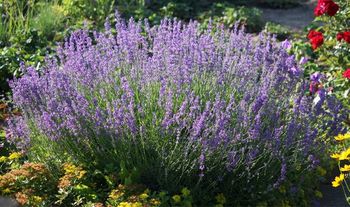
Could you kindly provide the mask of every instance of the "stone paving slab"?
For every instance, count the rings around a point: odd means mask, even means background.
[[[10,198],[0,197],[0,207],[19,207],[19,205],[15,200]]]

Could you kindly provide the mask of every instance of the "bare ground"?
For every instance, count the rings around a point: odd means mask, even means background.
[[[289,27],[293,30],[301,30],[305,27],[310,23],[311,23],[314,18],[313,11],[317,1],[313,0],[310,0],[310,1],[303,3],[299,6],[294,8],[288,9],[280,9],[260,8],[263,12],[263,17],[265,21],[268,21],[278,23]]]

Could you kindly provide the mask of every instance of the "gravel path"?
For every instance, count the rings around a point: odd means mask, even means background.
[[[301,30],[314,20],[314,16],[313,11],[317,1],[315,0],[311,0],[307,2],[302,4],[301,6],[289,9],[276,9],[264,8],[260,8],[263,12],[263,17],[265,21],[268,21],[278,23],[289,27],[294,30]]]

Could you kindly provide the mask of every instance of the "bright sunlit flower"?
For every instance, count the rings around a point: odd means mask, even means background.
[[[334,140],[340,141],[347,140],[345,139],[350,139],[350,133],[345,133],[347,134],[340,134],[334,138],[336,139]]]
[[[348,148],[348,149],[342,152],[341,153],[339,159],[340,160],[345,160],[350,159],[348,157],[350,154],[350,148]]]
[[[336,153],[335,153],[330,156],[330,157],[334,159],[339,159],[340,158],[340,154]]]
[[[340,169],[341,171],[345,171],[346,172],[350,171],[350,165],[346,165],[348,164],[345,165],[341,168]]]
[[[340,185],[344,179],[344,174],[341,173],[340,176],[336,176],[334,181],[332,182],[332,186],[335,187],[341,186]]]
[[[5,156],[1,156],[0,158],[0,162],[5,162],[7,159],[7,157]]]
[[[15,153],[11,153],[8,158],[11,160],[14,160],[20,158],[22,154],[19,152],[13,152]]]

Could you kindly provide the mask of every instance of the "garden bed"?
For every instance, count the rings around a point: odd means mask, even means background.
[[[331,185],[347,187],[348,162],[350,155],[348,126],[347,86],[350,75],[349,69],[342,73],[336,72],[347,65],[348,33],[343,27],[336,31],[329,30],[331,25],[347,14],[343,3],[319,1],[314,11],[318,20],[330,21],[326,24],[312,24],[307,43],[302,39],[291,41],[283,39],[295,37],[287,28],[269,22],[260,34],[245,33],[263,29],[260,10],[233,5],[227,2],[213,3],[208,11],[199,12],[206,1],[184,3],[170,1],[162,8],[157,4],[147,8],[148,2],[144,2],[142,13],[136,9],[135,18],[123,19],[131,13],[111,13],[111,4],[97,1],[91,6],[102,10],[87,10],[90,19],[95,15],[101,15],[95,25],[88,22],[72,31],[60,34],[45,30],[44,41],[61,40],[45,59],[38,53],[38,60],[21,63],[19,67],[4,59],[18,72],[9,85],[12,93],[10,101],[0,105],[0,137],[1,141],[0,164],[0,192],[2,196],[13,198],[22,206],[142,207],[193,206],[295,206],[344,205],[340,192],[328,190],[329,176],[333,177],[332,169],[338,173]],[[62,15],[61,23],[70,24],[82,15],[78,5],[66,3],[48,4],[46,9],[36,11],[34,6],[32,19],[38,20],[33,26],[42,27],[50,9]],[[187,13],[196,10],[196,16],[200,21],[189,21]],[[30,48],[40,43],[30,38],[25,44]],[[139,5],[118,5],[123,9],[140,8]],[[181,13],[183,20],[167,18]],[[159,11],[156,15],[149,15],[147,9]],[[289,10],[294,12],[311,7],[300,7]],[[270,34],[271,30],[280,32],[277,38]],[[329,66],[331,73],[320,73]],[[37,58],[24,55],[28,61]],[[324,59],[324,55],[332,58],[333,62]],[[142,19],[145,14],[151,19]],[[337,161],[330,161],[329,155]],[[332,49],[337,55],[332,57]],[[277,1],[283,4],[289,1]]]

